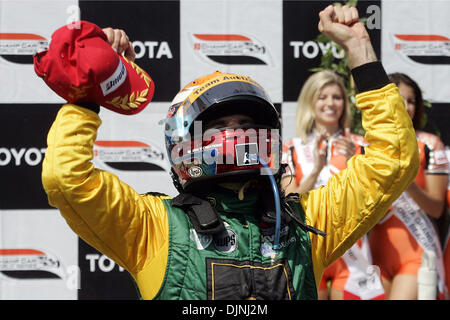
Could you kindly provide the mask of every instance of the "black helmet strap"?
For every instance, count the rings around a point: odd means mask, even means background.
[[[225,229],[223,222],[218,213],[208,200],[204,200],[187,193],[181,193],[170,201],[172,206],[180,208],[187,214],[197,233],[206,234],[214,234],[223,232]]]

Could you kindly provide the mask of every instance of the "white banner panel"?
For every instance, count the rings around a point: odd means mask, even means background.
[[[100,114],[102,124],[98,132],[97,139],[94,145],[94,163],[96,167],[116,174],[119,178],[140,193],[153,192],[159,192],[174,196],[178,194],[169,175],[170,169],[169,162],[167,158],[164,136],[164,127],[158,122],[166,117],[169,103],[152,102],[149,106],[137,115],[127,116],[121,115],[102,108]]]
[[[46,210],[2,210],[0,217],[0,300],[31,300],[56,299],[60,300],[77,299],[79,283],[78,252],[78,236],[70,229],[58,210],[48,209]]]
[[[210,0],[194,1],[181,1],[180,11],[181,81],[182,86],[203,75],[211,73],[217,70],[250,76],[264,87],[273,101],[282,102],[282,1],[239,1],[235,0],[227,1]]]
[[[281,110],[282,110],[282,116],[281,114],[282,122],[282,134],[283,142],[286,142],[296,136],[296,118],[297,102],[283,102]]]
[[[450,1],[436,0],[425,1],[417,0],[400,1],[396,0],[383,0],[382,5],[382,61],[388,73],[397,72],[405,73],[415,80],[423,90],[424,98],[433,102],[450,102],[450,21],[449,17],[450,9]]]
[[[34,71],[32,59],[34,53],[44,50],[48,47],[52,34],[56,29],[79,19],[78,0],[26,0],[0,0],[0,89],[0,103],[56,103],[64,101],[47,87],[42,79],[38,78]]]

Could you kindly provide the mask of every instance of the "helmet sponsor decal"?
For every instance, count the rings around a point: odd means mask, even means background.
[[[167,118],[169,118],[175,115],[181,105],[182,104],[175,104],[177,105],[172,105],[169,109],[168,111]],[[159,122],[163,123],[165,121],[163,120]]]
[[[237,166],[246,166],[255,165],[259,164],[258,151],[258,144],[256,143],[246,143],[242,144],[235,144],[236,162]]]
[[[192,86],[183,89],[175,96],[171,103],[171,107],[172,106],[183,103],[189,96],[193,92],[200,86]]]
[[[247,87],[246,90],[251,90],[262,89],[258,83],[248,76],[239,75],[235,74],[222,73],[218,73],[216,77],[213,77],[200,85],[193,87],[192,94],[189,95],[189,101],[192,103],[200,96],[210,89],[218,85],[230,82],[238,81],[251,84],[257,86],[257,88],[253,88],[252,86]]]
[[[202,176],[203,172],[201,168],[202,167],[197,166],[193,166],[188,169],[188,173],[190,177],[195,178]]]

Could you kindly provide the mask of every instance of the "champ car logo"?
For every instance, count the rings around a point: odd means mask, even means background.
[[[394,49],[403,56],[417,63],[432,65],[446,65],[450,64],[450,40],[447,36],[437,35],[411,34],[393,34]]]
[[[97,140],[94,144],[94,160],[105,164],[110,167],[118,170],[131,171],[165,171],[165,167],[164,152],[155,146],[145,142],[137,141]]]
[[[42,36],[36,34],[26,33],[0,33],[0,56],[4,59],[8,61],[13,63],[24,64],[33,64],[33,55],[38,52],[48,49],[49,45],[49,41]]]
[[[16,249],[0,249],[0,273],[5,276],[12,278],[19,279],[65,279],[65,272],[61,262],[57,257],[46,252],[39,250],[27,248],[20,248]]]
[[[271,58],[265,45],[261,42],[250,36],[239,34],[192,34],[191,39],[194,51],[200,56],[216,63],[227,65],[271,65]]]

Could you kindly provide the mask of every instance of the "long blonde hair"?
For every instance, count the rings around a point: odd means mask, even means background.
[[[340,87],[344,101],[344,109],[340,119],[339,120],[339,124],[340,128],[344,128],[349,127],[351,118],[350,109],[344,84],[340,76],[330,70],[322,70],[311,75],[304,84],[302,88],[297,102],[296,121],[296,135],[304,141],[307,141],[307,135],[313,131],[315,124],[314,107],[315,103],[318,98],[321,89],[325,86],[331,84],[336,84]]]

